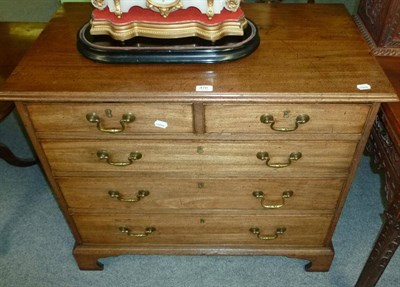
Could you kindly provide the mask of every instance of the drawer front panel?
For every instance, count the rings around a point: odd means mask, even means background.
[[[43,142],[42,145],[54,172],[90,172],[94,171],[103,172],[151,172],[186,173],[197,176],[206,175],[214,178],[219,175],[260,177],[269,176],[283,176],[312,177],[323,174],[338,174],[338,176],[346,176],[351,163],[357,142],[322,141],[302,142],[291,141],[283,142],[266,141],[262,142],[244,142],[230,143],[226,142],[202,143],[185,142],[125,141],[111,141],[105,142],[87,141],[81,142],[61,141],[59,142]],[[301,152],[301,156],[298,160],[290,159],[295,152]],[[140,155],[140,159],[132,160]],[[288,166],[280,168],[274,166]]]
[[[109,132],[100,132],[96,122],[89,122],[86,116],[96,114],[100,122],[100,128],[109,129],[121,130],[121,125],[120,120],[124,118],[124,114],[130,113],[134,116],[129,123],[125,123],[125,129],[117,134],[147,133],[193,133],[193,125],[192,106],[189,104],[149,104],[87,104],[83,105],[77,104],[29,104],[27,108],[29,112],[36,131],[41,132],[76,132],[89,133],[94,135],[105,134],[109,134]]]
[[[210,133],[250,133],[263,134],[276,133],[283,129],[288,130],[292,133],[307,134],[357,134],[362,132],[370,107],[369,105],[353,104],[339,105],[341,104],[323,104],[305,105],[300,104],[292,105],[288,104],[278,105],[241,105],[214,104],[205,106],[206,131]],[[310,118],[305,120],[304,114]],[[260,119],[264,115],[263,119],[264,123]],[[269,115],[267,122],[266,115]]]
[[[163,244],[221,244],[225,245],[234,244],[263,245],[322,245],[328,230],[331,219],[331,215],[309,216],[262,216],[246,215],[242,216],[236,215],[221,215],[195,214],[191,213],[183,215],[165,214],[105,215],[73,215],[74,219],[84,243],[101,244],[125,244],[140,245]],[[270,240],[260,240],[256,234],[249,232],[250,228],[259,228],[261,236],[271,236]],[[284,233],[272,240],[279,228],[287,229]],[[147,236],[143,236],[151,228],[156,229]],[[129,233],[142,236],[129,236]],[[126,232],[122,232],[120,228],[124,228]]]
[[[101,178],[81,177],[77,178],[59,178],[58,182],[70,208],[76,208],[121,209],[129,211],[154,211],[164,209],[214,209],[237,210],[257,210],[264,211],[268,214],[274,214],[280,210],[333,210],[336,206],[339,194],[343,185],[343,179],[295,179],[291,180],[267,179],[218,179],[214,180],[204,179],[149,179],[144,178],[134,179],[122,177],[110,178],[111,177]],[[264,193],[262,198],[260,192]]]

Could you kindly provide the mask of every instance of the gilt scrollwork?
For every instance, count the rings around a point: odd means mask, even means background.
[[[226,0],[225,3],[225,8],[229,11],[235,11],[239,8],[240,2],[240,0]]]
[[[122,0],[114,0],[115,10],[115,12],[114,12],[117,17],[120,18],[122,17],[121,3],[120,1]]]
[[[105,0],[91,0],[92,5],[96,8],[99,9],[103,9],[105,8],[107,4]]]
[[[149,9],[158,13],[165,18],[173,12],[178,10],[191,8],[192,7],[197,8],[202,14],[206,14],[209,19],[213,18],[215,14],[227,13],[224,10],[231,12],[236,12],[239,8],[241,0],[169,0],[91,0],[92,5],[99,10],[103,10],[108,7],[110,12],[115,14],[118,18],[122,17],[123,13],[130,13],[130,9],[137,6],[145,9]]]
[[[212,18],[214,15],[214,0],[207,0],[207,13],[206,13],[209,19],[213,19]]]
[[[177,0],[171,4],[169,5],[159,5],[155,3],[154,4],[152,0],[146,0],[146,6],[150,9],[159,13],[165,18],[172,12],[183,8],[183,4],[182,4],[181,0]]]

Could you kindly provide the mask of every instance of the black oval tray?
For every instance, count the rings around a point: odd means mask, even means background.
[[[226,36],[214,42],[195,37],[175,39],[160,39],[141,37],[137,37],[124,41],[115,40],[107,35],[90,35],[90,23],[85,24],[78,32],[77,41],[77,47],[79,52],[86,57],[95,61],[107,63],[216,63],[236,60],[249,55],[257,49],[260,41],[257,28],[253,22],[248,19],[248,24],[244,31],[244,36]]]

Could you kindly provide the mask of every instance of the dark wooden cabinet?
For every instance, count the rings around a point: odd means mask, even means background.
[[[386,200],[384,216],[385,220],[374,246],[355,287],[370,287],[375,286],[398,248],[400,241],[400,102],[388,104],[384,103],[373,127],[367,147],[367,151],[371,154],[376,168],[384,176],[383,189]],[[397,92],[400,96],[400,58],[390,57],[378,57],[379,61]]]
[[[355,17],[358,25],[369,44],[374,55],[379,56],[400,56],[400,1],[396,0],[361,0],[360,3],[357,14]]]
[[[384,176],[384,189],[387,202],[385,209],[385,215],[386,219],[372,251],[356,284],[357,287],[375,286],[396,250],[400,242],[399,225],[399,203],[400,199],[399,184],[399,137],[400,131],[399,127],[400,103],[392,103],[383,105],[374,125],[367,150],[372,154],[376,165]],[[355,20],[375,56],[393,56],[391,57],[378,57],[379,62],[399,94],[400,83],[399,78],[400,58],[393,57],[400,57],[400,0],[361,0]]]

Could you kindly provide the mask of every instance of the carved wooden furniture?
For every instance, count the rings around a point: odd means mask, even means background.
[[[398,205],[400,192],[399,187],[399,175],[398,170],[399,166],[399,131],[400,106],[397,102],[389,104],[384,104],[373,128],[367,150],[373,154],[375,163],[385,176],[385,191],[387,199],[387,205],[385,209],[386,221],[378,237],[374,247],[358,280],[357,286],[375,286],[399,244],[399,214]],[[393,0],[361,0],[355,20],[363,35],[367,41],[373,53],[376,57],[400,95],[400,63],[399,58],[381,57],[385,56],[400,56],[400,2]]]
[[[256,255],[278,255],[311,260],[308,271],[328,271],[334,255],[331,239],[359,161],[381,102],[396,101],[397,97],[382,70],[375,60],[344,7],[337,5],[289,5],[242,4],[244,12],[260,29],[261,45],[253,54],[238,61],[215,65],[199,64],[108,65],[90,61],[76,51],[76,32],[90,16],[91,7],[86,4],[68,3],[61,8],[0,92],[0,99],[14,100],[61,208],[76,240],[74,254],[80,269],[101,269],[98,258],[128,254]],[[360,84],[369,84],[372,89],[362,90],[366,85],[356,88]]]
[[[359,6],[357,14],[355,17],[356,22],[367,40],[371,48],[374,55],[379,56],[400,56],[400,2],[396,0],[361,0]]]
[[[37,37],[45,26],[43,23],[31,23],[17,22],[13,23],[7,22],[0,22],[0,41],[2,48],[2,53],[0,53],[0,86],[10,74],[31,44]],[[32,159],[22,159],[15,156],[11,150],[4,144],[0,143],[0,158],[13,165],[23,167],[30,166],[36,163],[36,161]],[[14,110],[14,104],[12,101],[6,102],[0,102],[0,122]]]
[[[383,105],[373,127],[367,147],[367,149],[373,157],[375,165],[384,174],[384,189],[386,197],[385,215],[386,219],[384,224],[371,253],[360,276],[356,286],[360,287],[375,286],[398,247],[400,240],[400,103],[383,104]],[[378,59],[397,91],[400,96],[400,58],[379,57]]]

